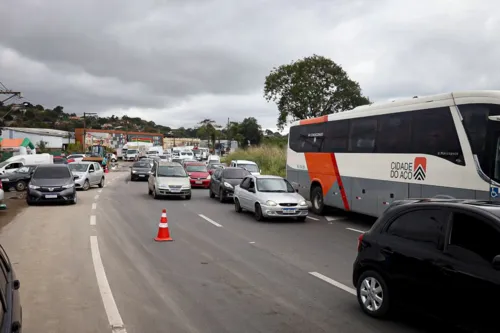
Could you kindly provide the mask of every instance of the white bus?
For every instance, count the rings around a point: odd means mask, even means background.
[[[287,179],[298,189],[300,194],[311,201],[313,211],[319,215],[328,206],[373,216],[380,216],[394,200],[409,198],[429,198],[433,197],[488,200],[499,199],[500,169],[500,91],[471,91],[416,98],[386,103],[362,106],[349,111],[295,122],[290,129],[287,156]]]

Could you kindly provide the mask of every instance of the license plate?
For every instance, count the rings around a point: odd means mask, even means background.
[[[283,213],[288,214],[292,214],[296,213],[296,209],[292,208],[285,208],[284,210],[283,208]]]
[[[45,195],[45,198],[49,199],[53,199],[57,198],[57,195]]]
[[[204,182],[200,181],[197,181],[194,183],[198,184],[202,184]]]
[[[174,193],[178,193],[182,191],[179,189],[170,189],[170,191]]]
[[[145,175],[139,175],[139,177],[145,177]]]

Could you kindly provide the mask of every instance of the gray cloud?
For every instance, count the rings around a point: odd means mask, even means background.
[[[22,90],[27,100],[48,106],[63,105],[67,111],[79,113],[90,110],[104,114],[124,114],[143,117],[168,126],[191,126],[203,118],[213,118],[224,124],[228,117],[238,120],[254,115],[264,127],[274,127],[277,115],[274,105],[266,103],[262,97],[263,80],[271,68],[314,53],[330,57],[344,67],[352,78],[359,81],[366,95],[374,100],[439,93],[453,90],[498,88],[500,81],[499,56],[500,4],[492,0],[482,1],[479,7],[475,1],[385,0],[378,1],[326,0],[299,1],[295,0],[254,1],[206,0],[81,1],[45,0],[3,0],[0,4],[0,12],[5,14],[0,22],[0,80],[13,89]]]

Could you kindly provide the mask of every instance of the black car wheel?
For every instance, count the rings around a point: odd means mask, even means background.
[[[18,181],[15,186],[17,191],[21,191],[19,192],[26,190],[26,182],[22,181]]]
[[[82,189],[85,191],[89,190],[90,186],[90,184],[87,178],[84,183]]]
[[[98,188],[103,188],[105,184],[105,179],[106,178],[102,177],[100,182],[98,186],[100,187]]]
[[[234,199],[235,207],[235,211],[239,213],[243,212],[242,211],[242,209],[238,199],[236,198]]]
[[[254,215],[256,220],[258,221],[262,221],[264,218],[262,212],[262,210],[260,204],[256,203],[255,206],[255,215]]]
[[[221,187],[219,190],[219,195],[218,193],[219,199],[219,200],[222,204],[225,200],[224,190]]]
[[[383,277],[375,271],[369,270],[362,273],[357,282],[357,296],[358,302],[364,312],[370,316],[377,318],[381,318],[385,317],[389,314],[390,306],[389,292],[387,284]]]

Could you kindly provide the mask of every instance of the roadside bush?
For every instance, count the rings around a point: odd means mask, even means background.
[[[248,160],[253,161],[259,165],[262,174],[275,175],[285,177],[286,171],[286,148],[282,148],[275,146],[270,146],[265,145],[258,147],[254,147],[246,149],[240,149],[230,154],[223,159],[223,162],[229,163],[233,160]]]

